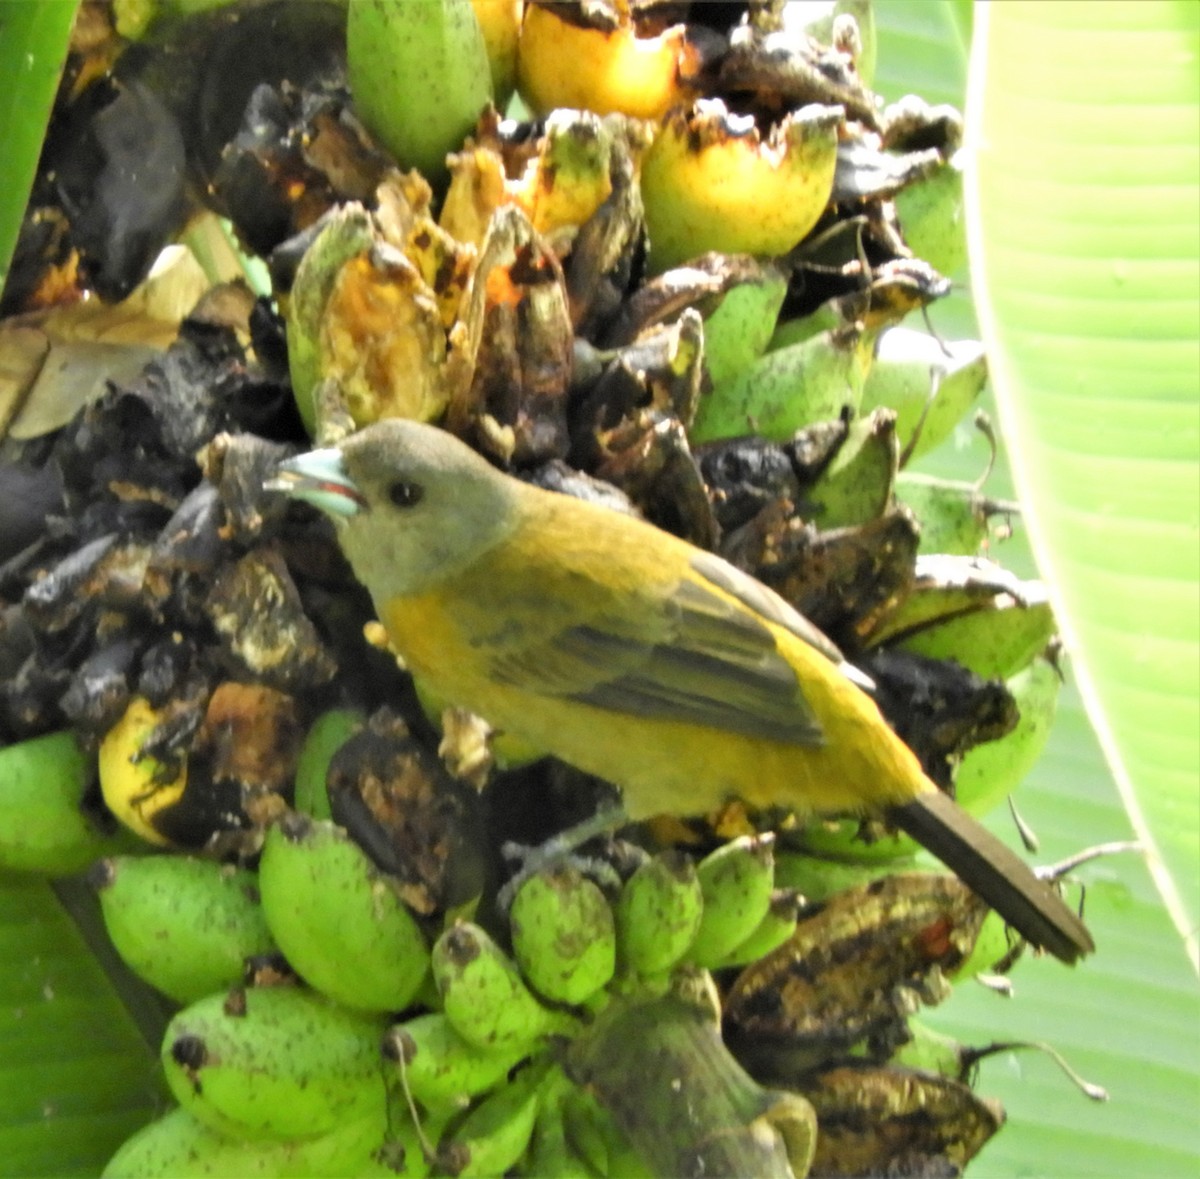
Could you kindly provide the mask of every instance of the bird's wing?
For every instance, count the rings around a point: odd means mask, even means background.
[[[623,599],[619,613],[603,598],[581,618],[575,613],[559,622],[543,614],[538,625],[500,636],[487,653],[492,679],[538,693],[562,696],[609,711],[687,723],[792,744],[821,744],[822,730],[804,696],[796,670],[777,646],[776,640],[753,601],[708,576],[702,560],[673,586],[652,585],[639,595]],[[831,644],[820,635],[822,654]],[[731,568],[713,558],[717,569]]]

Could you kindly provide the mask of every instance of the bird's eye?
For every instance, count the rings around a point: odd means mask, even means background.
[[[396,481],[389,486],[388,491],[389,498],[392,504],[400,508],[406,508],[411,507],[418,503],[422,497],[423,489],[419,484],[401,481]]]

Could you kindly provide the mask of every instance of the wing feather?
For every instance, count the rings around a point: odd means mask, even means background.
[[[656,594],[620,613],[597,611],[585,622],[539,630],[539,641],[499,643],[491,653],[491,675],[501,682],[576,700],[605,710],[686,723],[799,745],[821,744],[822,731],[804,697],[794,668],[779,650],[773,634],[749,603],[731,600],[698,578],[684,577],[663,598],[661,585],[653,587]]]

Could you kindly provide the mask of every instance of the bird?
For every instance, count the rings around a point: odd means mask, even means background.
[[[265,486],[311,503],[335,520],[342,550],[404,665],[443,698],[481,716],[491,727],[618,786],[627,820],[708,815],[734,799],[757,810],[785,808],[799,816],[882,816],[940,859],[1029,942],[1070,964],[1095,948],[1087,927],[1052,886],[932,782],[909,747],[893,732],[865,687],[869,682],[827,637],[778,594],[723,559],[632,515],[534,486],[500,470],[449,431],[410,419],[384,419],[339,441],[283,461]]]

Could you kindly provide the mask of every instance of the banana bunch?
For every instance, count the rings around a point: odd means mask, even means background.
[[[111,939],[130,967],[185,1006],[167,1028],[162,1051],[164,1074],[180,1107],[133,1136],[111,1161],[105,1175],[206,1174],[374,1174],[372,1157],[400,1150],[417,1175],[430,1165],[458,1174],[491,1175],[556,1159],[556,1173],[586,1173],[596,1155],[637,1166],[604,1104],[595,1107],[557,1063],[552,1043],[579,1043],[580,1058],[592,1059],[603,1013],[613,1021],[685,989],[703,995],[712,1022],[712,984],[706,970],[738,967],[773,950],[796,930],[797,898],[775,886],[772,836],[738,837],[697,862],[675,850],[644,858],[612,897],[574,867],[549,867],[528,878],[515,895],[509,918],[510,954],[482,926],[465,919],[452,920],[429,948],[419,925],[362,851],[331,823],[292,813],[267,831],[257,874],[204,860],[166,855],[110,858],[94,873]],[[305,984],[238,986],[247,960],[280,951]],[[701,1035],[705,1057],[737,1071],[711,1030]],[[416,1012],[389,1026],[389,1012]]]
[[[506,0],[356,0],[346,6],[348,74],[357,118],[395,160],[372,204],[343,204],[317,226],[281,304],[295,401],[310,434],[335,433],[391,414],[443,421],[495,458],[536,475],[564,457],[639,496],[637,458],[698,517],[696,536],[761,539],[768,574],[802,533],[861,550],[872,577],[882,528],[901,522],[912,542],[909,562],[874,607],[832,615],[865,659],[890,653],[947,662],[1003,686],[1018,718],[1009,732],[953,758],[959,801],[982,814],[1015,788],[1045,744],[1058,695],[1053,619],[1043,591],[978,558],[995,538],[988,517],[1012,511],[973,486],[940,483],[908,467],[961,428],[987,381],[982,347],[897,326],[942,293],[962,251],[952,142],[932,152],[866,89],[874,54],[869,5],[839,0],[803,38],[768,4],[717,45],[701,23],[672,23],[682,6]],[[960,1167],[1002,1120],[962,1082],[961,1055],[928,1053],[909,1017],[954,979],[1005,970],[1016,952],[1002,924],[953,878],[913,871],[911,841],[848,821],[737,835],[704,856],[657,848],[596,879],[575,865],[550,866],[525,879],[502,920],[475,896],[441,904],[404,871],[450,855],[441,839],[411,825],[400,851],[362,816],[374,802],[403,834],[410,797],[388,795],[382,771],[348,804],[331,767],[379,700],[341,684],[305,695],[222,681],[197,731],[192,712],[133,691],[92,746],[63,729],[0,748],[0,868],[62,876],[89,868],[112,944],[131,969],[181,1007],[164,1033],[161,1065],[177,1107],[129,1138],[105,1175],[648,1175],[686,1172],[796,1175],[903,1169],[923,1149]],[[706,457],[725,453],[786,477],[759,514],[716,523]],[[934,1109],[939,1136],[886,1153],[918,1108]],[[523,112],[541,120],[523,127],[486,108]],[[425,785],[407,762],[390,777]],[[737,451],[751,433],[766,449]],[[346,406],[323,400],[335,382]]]

